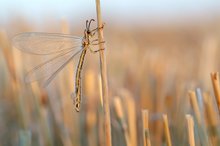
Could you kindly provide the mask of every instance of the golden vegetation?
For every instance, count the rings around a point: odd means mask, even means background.
[[[156,30],[150,30],[148,27],[134,30],[119,29],[109,26],[105,28],[105,40],[108,46],[106,52],[107,58],[109,94],[111,121],[111,125],[112,146],[116,145],[139,146],[143,145],[150,146],[166,144],[167,145],[216,145],[220,143],[219,118],[219,98],[220,93],[219,84],[219,77],[218,73],[212,71],[219,71],[218,55],[219,53],[219,35],[217,31],[218,27],[212,27],[213,23],[206,26],[198,27],[191,26],[181,28],[177,27],[167,28]],[[35,56],[22,53],[12,47],[11,40],[14,34],[27,30],[31,31],[35,31],[34,24],[18,22],[10,25],[14,29],[3,28],[0,34],[0,107],[0,145],[55,145],[76,146],[80,145],[85,146],[105,146],[105,132],[103,102],[101,98],[103,91],[100,79],[98,55],[88,54],[83,71],[83,92],[82,107],[80,113],[76,113],[70,95],[73,91],[74,87],[74,74],[77,62],[77,58],[64,69],[46,89],[42,89],[37,83],[28,84],[24,83],[24,76],[30,65],[33,66],[42,61],[39,56]],[[53,28],[50,24],[45,22],[45,28],[50,27],[48,31],[69,33],[74,34],[67,20],[62,20],[60,28]],[[80,31],[84,29],[84,26],[79,26]]]

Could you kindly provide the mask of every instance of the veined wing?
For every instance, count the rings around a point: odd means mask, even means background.
[[[28,73],[25,78],[25,81],[28,82],[37,81],[43,84],[44,87],[48,85],[57,74],[59,72],[79,53],[81,52],[83,48],[78,48],[74,50],[70,50],[66,52],[63,52],[48,60],[46,62],[42,63],[35,67],[30,71]]]
[[[13,42],[14,46],[22,51],[33,54],[38,55],[47,55],[55,53],[61,52],[79,47],[83,46],[82,45],[82,37],[78,37],[70,35],[64,34],[54,33],[50,33],[32,32],[28,32],[26,33],[22,33],[17,35],[13,38]]]

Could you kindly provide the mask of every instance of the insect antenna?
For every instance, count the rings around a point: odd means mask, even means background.
[[[93,19],[92,18],[89,22],[88,27],[88,31],[90,27],[92,21],[96,21]]]
[[[86,28],[88,31],[88,20],[86,20]]]

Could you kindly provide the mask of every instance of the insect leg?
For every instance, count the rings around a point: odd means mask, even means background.
[[[104,42],[106,41],[98,42],[98,40],[94,40],[90,43],[93,45],[98,45],[102,43],[106,43]],[[94,44],[94,42],[95,42],[95,43]]]
[[[90,31],[92,35],[92,36],[96,34],[95,33],[100,29],[103,29],[105,24],[103,23],[101,27],[98,27]]]
[[[92,50],[90,47],[90,52],[94,54],[102,50],[106,50],[104,49]]]
[[[105,41],[99,42],[98,41],[100,40],[96,39],[90,42],[92,43],[90,44],[95,45],[99,45],[101,43],[105,43]],[[89,48],[91,53],[95,53],[101,50],[105,50],[104,49],[94,50],[92,50],[90,46]],[[94,42],[95,42],[95,43],[94,44]]]

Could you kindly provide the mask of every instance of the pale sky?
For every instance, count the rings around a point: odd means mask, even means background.
[[[130,20],[135,21],[139,21],[143,19],[147,19],[155,21],[158,19],[160,21],[174,19],[178,18],[183,19],[190,17],[207,17],[220,14],[220,1],[216,1],[212,0],[208,1],[198,0],[180,0],[176,1],[172,0],[156,0],[152,1],[148,0],[101,0],[103,16],[110,18],[116,21],[125,20],[123,21]],[[8,19],[12,16],[16,14],[20,14],[31,19],[37,20],[41,19],[46,16],[51,16],[71,18],[80,17],[85,17],[89,15],[95,15],[95,0],[0,0],[0,17],[3,21]]]

